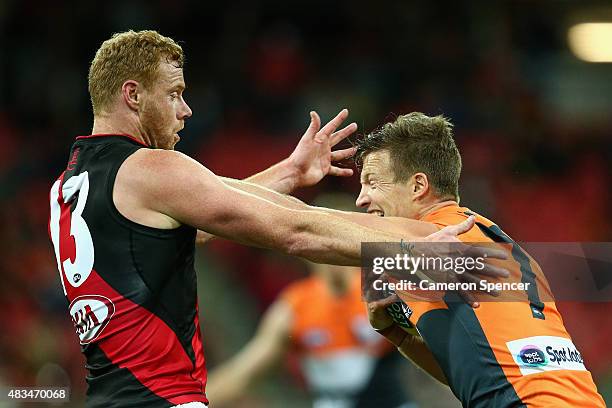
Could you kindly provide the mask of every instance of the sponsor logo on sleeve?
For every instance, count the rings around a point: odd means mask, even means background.
[[[526,375],[538,373],[546,371],[563,370],[568,370],[587,371],[580,353],[570,339],[553,336],[535,336],[507,342],[506,344],[520,370],[522,375]]]
[[[397,324],[404,328],[408,328],[409,329],[414,327],[410,321],[410,317],[412,316],[413,312],[411,308],[407,304],[400,300],[399,302],[396,302],[386,307],[386,309],[389,314]]]

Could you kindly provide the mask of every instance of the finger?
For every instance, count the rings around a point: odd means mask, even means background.
[[[461,298],[469,305],[473,308],[478,308],[479,306],[479,302],[477,302],[475,298],[470,292],[461,290],[458,293]]]
[[[333,151],[331,153],[331,161],[334,162],[346,159],[354,155],[356,151],[356,147],[352,147],[350,148]]]
[[[395,294],[390,295],[386,298],[374,301],[368,303],[368,308],[373,312],[380,310],[384,310],[387,307],[399,301],[399,297]]]
[[[328,175],[332,176],[345,177],[349,177],[353,175],[353,170],[349,168],[342,168],[334,166],[331,166],[329,170]]]
[[[305,134],[312,136],[316,135],[320,128],[321,124],[320,118],[316,111],[311,111],[310,114],[310,123],[307,129]]]
[[[468,219],[458,224],[445,227],[440,231],[445,231],[449,234],[455,235],[459,235],[469,231],[475,224],[475,216],[469,216]]]
[[[372,327],[379,330],[387,328],[393,325],[394,321],[387,311],[385,306],[381,306],[371,303],[367,304],[368,319]]]
[[[348,109],[342,109],[339,113],[322,128],[319,132],[326,135],[331,135],[340,125],[348,116]]]
[[[463,282],[473,283],[476,287],[479,292],[483,292],[495,297],[497,297],[501,295],[502,294],[498,291],[493,289],[489,290],[485,289],[480,289],[481,287],[480,285],[481,279],[478,278],[469,273],[465,273],[458,279]]]
[[[511,275],[507,269],[486,263],[485,262],[483,269],[479,270],[471,270],[470,272],[473,274],[480,275],[497,278],[507,278]]]
[[[347,126],[340,130],[333,133],[330,138],[330,144],[332,147],[334,146],[347,137],[352,134],[356,131],[358,127],[356,123],[353,122]]]

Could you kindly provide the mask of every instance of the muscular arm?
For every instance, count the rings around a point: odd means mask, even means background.
[[[127,201],[126,207],[135,208],[133,218],[141,218],[146,219],[164,217],[168,225],[187,224],[212,234],[252,246],[276,249],[288,254],[302,257],[315,262],[359,266],[361,242],[397,242],[401,239],[416,240],[423,236],[408,232],[401,235],[378,231],[349,222],[336,215],[324,212],[312,207],[303,210],[291,209],[229,186],[198,162],[178,152],[141,149],[126,160],[118,171],[113,199]]]
[[[251,182],[227,178],[221,178],[223,182],[232,187],[257,196],[291,209],[300,210],[312,210],[321,211],[375,230],[384,231],[395,234],[409,234],[421,237],[424,237],[438,230],[433,224],[421,221],[398,217],[380,217],[358,212],[342,211],[326,208],[309,206],[295,197],[279,193],[263,186],[255,184]]]
[[[282,162],[244,180],[240,180],[224,177],[219,177],[226,185],[257,196],[263,198],[290,209],[301,210],[309,209],[309,206],[298,199],[282,193],[284,191],[292,191],[293,176],[289,167]],[[196,245],[201,245],[207,242],[215,236],[204,231],[198,230]]]
[[[292,316],[289,306],[284,301],[277,301],[267,311],[253,338],[235,356],[212,371],[209,375],[206,390],[211,402],[216,406],[228,406],[247,391],[249,387],[265,374],[269,369],[279,362],[287,349]]]
[[[315,208],[310,206],[298,199],[289,195],[281,193],[266,185],[255,182],[248,178],[244,180],[240,180],[224,177],[219,177],[223,182],[229,186],[254,195],[267,200],[291,209],[300,210],[310,209]]]

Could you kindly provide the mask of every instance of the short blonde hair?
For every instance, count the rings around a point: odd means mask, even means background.
[[[115,34],[109,39],[103,42],[90,65],[88,80],[89,84],[89,89],[94,115],[97,115],[109,107],[112,100],[120,90],[123,83],[127,80],[136,80],[145,87],[150,86],[157,78],[159,64],[163,58],[179,67],[183,67],[184,57],[182,48],[173,39],[160,35],[157,31],[148,30],[135,32],[131,30]]]

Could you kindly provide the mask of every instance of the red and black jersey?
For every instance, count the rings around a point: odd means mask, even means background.
[[[170,230],[156,229],[138,224],[122,216],[114,205],[112,194],[117,171],[126,158],[145,145],[126,135],[94,135],[78,137],[71,150],[66,169],[53,185],[50,194],[50,214],[49,230],[56,256],[62,286],[69,303],[69,313],[80,341],[89,374],[86,379],[88,384],[87,407],[165,407],[195,401],[207,403],[205,392],[206,372],[198,317],[196,281],[194,258],[196,229],[186,225]]]

